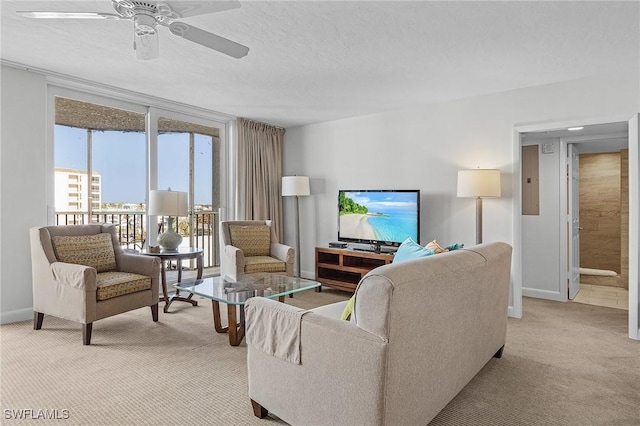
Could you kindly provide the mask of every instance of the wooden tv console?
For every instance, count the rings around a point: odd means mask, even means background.
[[[315,268],[316,280],[324,285],[338,289],[353,292],[362,277],[371,270],[392,262],[394,257],[393,254],[378,253],[345,249],[316,247],[315,252]],[[321,291],[321,286],[315,290]]]

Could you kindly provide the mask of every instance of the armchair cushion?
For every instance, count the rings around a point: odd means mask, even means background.
[[[95,268],[97,272],[113,271],[117,269],[115,254],[113,247],[112,237],[110,233],[98,233],[100,234],[72,236],[54,236],[51,238],[53,247],[57,260],[61,262],[84,265]]]
[[[245,257],[254,256],[269,256],[270,252],[271,238],[271,230],[269,226],[265,225],[229,225],[229,230],[231,241],[231,245],[240,249],[244,253]]]
[[[97,300],[100,301],[132,293],[143,290],[147,290],[151,288],[151,278],[148,276],[124,272],[113,271],[101,273],[97,275]]]
[[[245,257],[245,273],[262,272],[286,272],[286,263],[284,262],[269,256],[253,256],[249,257]]]

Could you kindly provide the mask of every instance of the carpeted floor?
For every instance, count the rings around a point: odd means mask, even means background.
[[[213,330],[210,301],[200,299],[198,308],[175,301],[169,314],[160,313],[160,321],[153,324],[148,307],[94,323],[91,347],[82,346],[80,325],[46,316],[42,330],[34,331],[30,321],[4,325],[0,329],[1,424],[143,425],[265,425],[283,423],[274,417],[261,420],[254,417],[247,396],[245,345],[229,347],[228,337]],[[640,342],[627,339],[627,311],[588,305],[554,302],[524,298],[524,319],[509,319],[507,346],[502,359],[493,359],[430,424],[438,425],[640,425]],[[286,303],[307,308],[346,299],[347,293],[325,289],[322,293],[302,292]],[[32,410],[30,417],[53,415],[68,420],[15,420],[21,410]]]

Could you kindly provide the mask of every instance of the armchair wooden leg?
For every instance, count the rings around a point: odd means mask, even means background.
[[[152,314],[153,321],[156,322],[158,321],[158,303],[155,304],[150,306]]]
[[[92,323],[87,323],[89,324],[82,324],[83,332],[83,345],[90,345],[92,329]]]
[[[257,417],[262,419],[268,415],[268,410],[260,405],[260,404],[251,399],[251,403],[253,408],[254,415]]]
[[[504,350],[504,344],[494,355],[493,357],[497,358],[501,358]]]
[[[37,330],[41,329],[43,321],[44,314],[39,312],[35,312],[34,310],[34,330]]]

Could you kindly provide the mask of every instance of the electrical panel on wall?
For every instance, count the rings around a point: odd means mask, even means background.
[[[522,146],[522,181],[521,185],[522,189],[522,215],[540,215],[539,196],[539,145]],[[549,144],[545,144],[541,146],[544,154],[544,147]],[[551,144],[553,149],[553,144]]]
[[[555,152],[555,145],[552,143],[546,143],[542,145],[542,153],[545,154],[551,154]]]

